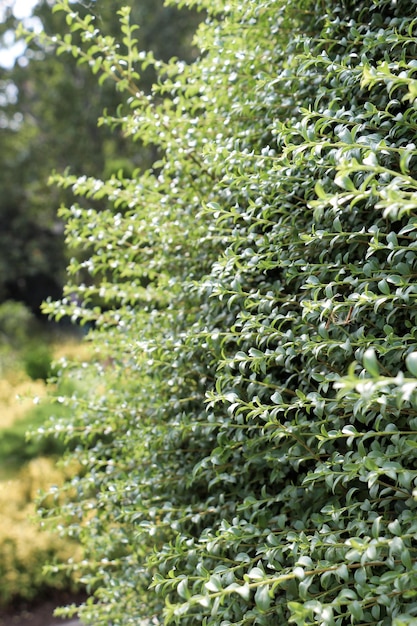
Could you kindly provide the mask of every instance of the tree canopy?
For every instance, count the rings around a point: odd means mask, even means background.
[[[69,53],[123,95],[125,104],[107,123],[136,145],[154,149],[155,160],[147,169],[103,180],[93,176],[53,176],[59,188],[70,190],[81,200],[61,210],[70,249],[89,250],[83,258],[73,255],[64,300],[45,309],[96,323],[91,336],[98,358],[78,374],[92,381],[89,399],[70,397],[71,420],[51,421],[51,428],[76,444],[75,455],[83,470],[67,488],[68,498],[53,513],[83,545],[86,558],[78,565],[93,597],[80,611],[84,623],[127,625],[152,616],[166,624],[344,626],[349,624],[406,625],[416,621],[416,359],[416,145],[416,21],[414,4],[400,0],[347,1],[277,0],[238,1],[172,0],[167,4],[193,7],[207,12],[194,40],[201,53],[195,62],[162,59],[143,51],[129,7],[118,10],[121,35],[109,37],[92,13],[79,12],[65,0],[58,0],[54,9],[65,14],[69,30],[58,42],[59,54]],[[151,67],[156,77],[150,94],[140,87],[140,74]]]
[[[0,301],[10,298],[24,301],[37,311],[45,297],[59,298],[65,278],[65,268],[68,261],[64,243],[63,225],[56,215],[57,205],[71,202],[71,196],[48,185],[49,176],[54,170],[62,174],[67,169],[73,173],[106,178],[121,170],[128,175],[136,168],[146,168],[154,157],[152,152],[138,149],[125,140],[121,132],[109,129],[105,124],[98,126],[98,119],[106,109],[110,117],[125,104],[125,97],[109,85],[99,85],[96,76],[87,68],[81,66],[70,56],[63,63],[57,59],[52,39],[63,35],[67,26],[64,15],[52,12],[48,1],[35,3],[32,17],[24,19],[15,16],[11,8],[5,9],[0,34],[8,40],[19,23],[33,28],[35,38],[27,44],[14,64],[0,68],[0,123],[2,130],[0,138],[0,269]],[[141,33],[145,45],[166,59],[177,53],[190,60],[194,53],[190,41],[192,32],[199,18],[195,13],[179,13],[163,6],[162,0],[138,2],[131,0],[132,14],[144,24]],[[114,18],[119,2],[106,0],[94,9],[97,20],[110,37],[119,34],[118,23]],[[141,88],[148,92],[154,75],[148,71],[140,81]],[[84,15],[92,8],[82,4],[78,6]],[[43,32],[50,39],[43,45],[40,41]]]

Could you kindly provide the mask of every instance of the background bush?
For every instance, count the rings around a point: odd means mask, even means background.
[[[7,300],[0,305],[0,337],[2,346],[11,346],[15,348],[20,348],[28,339],[29,334],[34,325],[34,318],[32,314],[24,304],[11,300]]]
[[[79,547],[67,540],[60,539],[56,534],[40,529],[34,522],[36,507],[34,502],[38,495],[38,490],[50,488],[51,484],[62,485],[64,477],[63,471],[56,469],[53,461],[40,457],[30,462],[14,479],[0,481],[0,572],[2,583],[0,590],[0,606],[7,606],[17,599],[32,600],[46,590],[57,589],[76,590],[78,582],[75,576],[58,568],[46,575],[45,566],[54,562],[60,563],[71,558],[74,563],[81,557]]]
[[[152,168],[130,179],[114,176],[107,180],[54,176],[54,182],[90,199],[108,199],[108,208],[100,213],[76,205],[62,210],[70,247],[90,247],[89,259],[71,261],[66,295],[54,312],[93,322],[97,358],[89,365],[98,383],[86,402],[75,394],[65,400],[73,415],[50,426],[69,440],[83,432],[75,453],[86,472],[72,483],[77,496],[61,506],[60,517],[85,547],[84,576],[96,600],[80,612],[86,624],[137,624],[138,618],[156,615],[166,623],[264,625],[411,624],[416,618],[416,385],[415,284],[416,196],[416,23],[414,3],[383,0],[371,2],[214,2],[190,1],[182,3],[208,11],[195,39],[202,53],[197,63],[163,62],[137,49],[128,9],[119,10],[121,46],[102,36],[92,16],[83,18],[64,1],[55,6],[66,11],[70,32],[81,32],[85,47],[76,45],[70,33],[58,45],[58,52],[70,52],[125,92],[131,113],[110,121],[134,140],[157,147],[159,157]],[[150,100],[137,86],[138,74],[150,64],[159,75]],[[99,296],[104,308],[87,306]]]
[[[46,381],[52,374],[52,359],[53,357],[51,347],[45,342],[41,342],[37,343],[30,343],[26,348],[23,358],[25,371],[28,376],[34,380],[40,379]]]
[[[36,406],[26,411],[25,415],[16,420],[13,424],[0,429],[0,458],[2,463],[9,471],[11,467],[17,469],[25,463],[40,456],[59,455],[63,453],[63,446],[58,440],[50,435],[44,435],[42,429],[46,422],[50,419],[52,414],[57,418],[67,413],[66,408],[61,406],[50,397],[49,401],[44,399]],[[68,383],[61,386],[61,393],[64,388],[68,392],[70,387]]]
[[[32,601],[37,602],[44,597],[50,597],[56,591],[64,591],[71,598],[76,590],[82,589],[77,572],[77,561],[81,559],[80,546],[67,538],[61,539],[46,525],[38,526],[36,518],[37,501],[41,501],[43,507],[50,508],[59,498],[58,489],[68,490],[68,478],[73,476],[79,469],[77,462],[64,469],[58,462],[63,452],[63,444],[50,434],[45,434],[44,425],[53,416],[62,418],[68,411],[61,399],[62,394],[71,395],[76,387],[79,394],[88,388],[88,381],[74,383],[68,375],[62,376],[57,384],[49,385],[49,397],[45,397],[47,392],[46,383],[41,380],[32,381],[23,373],[21,352],[9,349],[14,368],[7,371],[7,378],[2,378],[0,388],[0,574],[2,582],[0,593],[0,608],[10,613],[23,602],[27,605]],[[88,358],[88,349],[73,342],[65,342],[62,334],[59,348],[54,347],[55,355],[63,357],[56,364],[57,369],[65,369],[65,354],[72,354],[73,362],[82,368],[81,360]],[[73,564],[72,571],[62,567],[62,562],[70,559]],[[53,493],[41,496],[40,492],[52,489]]]

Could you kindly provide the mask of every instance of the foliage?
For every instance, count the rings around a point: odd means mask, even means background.
[[[49,507],[58,499],[56,494],[48,494],[46,490],[62,488],[79,468],[77,463],[63,469],[57,461],[63,452],[63,445],[54,437],[45,434],[44,425],[51,416],[64,418],[68,410],[60,400],[62,394],[69,395],[74,392],[74,382],[68,377],[62,377],[53,387],[49,386],[49,396],[45,398],[46,386],[43,381],[30,381],[18,368],[20,359],[18,354],[15,358],[15,369],[0,381],[0,412],[1,418],[0,445],[0,572],[2,583],[0,594],[0,607],[12,607],[16,602],[31,600],[59,589],[72,592],[81,587],[76,569],[77,563],[81,558],[80,546],[67,538],[61,539],[47,526],[41,529],[36,522],[36,502],[40,497],[40,490],[47,495],[42,496],[42,506]],[[55,348],[56,356],[72,353],[75,361],[88,358],[86,350],[73,343],[64,343],[62,336],[59,350]],[[58,565],[69,558],[74,564],[71,573]],[[86,389],[85,382],[77,384],[78,394]],[[65,362],[63,358],[55,363],[57,369]]]
[[[71,558],[75,561],[80,558],[78,546],[66,540],[59,539],[54,533],[39,529],[33,520],[35,513],[34,500],[39,489],[49,488],[51,483],[62,484],[63,474],[61,470],[57,470],[52,461],[43,458],[39,458],[30,462],[15,479],[0,482],[0,571],[2,583],[0,590],[0,606],[6,606],[17,598],[30,600],[47,589],[77,589],[77,578],[61,570],[55,571],[53,576],[46,576],[44,570],[46,564],[55,560],[60,561]]]
[[[57,402],[53,403],[53,397],[49,397],[49,402],[45,399],[31,409],[26,412],[24,416],[17,420],[10,426],[0,429],[0,455],[1,463],[7,467],[19,468],[25,463],[40,456],[55,455],[62,454],[63,450],[63,446],[53,437],[43,435],[41,430],[52,414],[55,417],[62,417],[66,412],[65,407],[60,406]],[[69,388],[66,384],[66,392],[69,393]],[[35,431],[40,431],[37,435]]]
[[[51,357],[46,336],[39,322],[24,303],[11,300],[7,300],[0,304],[0,370],[3,380],[13,370],[19,369],[21,355],[24,355],[27,372],[33,379],[40,378],[46,380],[51,364]],[[37,337],[36,342],[31,338]]]
[[[329,1],[177,2],[206,9],[208,16],[196,35],[201,55],[194,64],[161,60],[139,50],[128,9],[120,9],[121,41],[104,36],[93,15],[81,15],[63,0],[54,8],[65,11],[69,31],[58,43],[60,53],[69,52],[123,92],[131,111],[108,121],[132,139],[157,148],[159,158],[145,173],[109,178],[54,176],[55,183],[92,202],[61,209],[70,248],[89,248],[87,258],[71,260],[65,298],[46,310],[96,324],[91,336],[98,356],[90,365],[92,380],[101,380],[85,402],[75,394],[65,400],[72,417],[50,425],[69,441],[83,433],[75,452],[85,471],[72,482],[77,495],[60,506],[60,519],[85,546],[84,577],[95,600],[80,612],[85,623],[127,625],[155,614],[167,624],[343,626],[350,624],[400,625],[414,622],[417,613],[416,496],[416,238],[416,22],[414,4],[403,0]],[[151,98],[137,87],[140,72],[150,65],[158,75]],[[108,202],[104,211],[94,210],[94,200]]]
[[[32,314],[25,305],[19,302],[11,301],[6,301],[0,304],[0,344],[2,347],[7,346],[17,349],[22,347],[28,340],[30,334],[34,327],[34,320]]]
[[[0,480],[7,478],[14,477],[27,463],[40,457],[51,457],[56,460],[63,454],[64,448],[63,444],[54,437],[46,433],[44,427],[48,420],[68,417],[68,411],[61,399],[63,393],[69,395],[74,392],[76,387],[79,394],[87,392],[81,390],[86,388],[79,384],[75,385],[69,378],[61,377],[59,383],[47,389],[45,381],[38,379],[34,382],[20,376],[17,381],[2,380],[0,392],[2,421],[0,426]]]
[[[26,350],[24,356],[24,364],[27,375],[34,380],[41,379],[46,381],[52,375],[52,354],[51,349],[46,342],[41,343],[37,342],[38,343],[29,345]]]
[[[13,67],[0,67],[0,232],[0,302],[6,299],[22,300],[36,313],[45,297],[61,297],[67,261],[62,223],[56,216],[56,206],[71,199],[71,195],[47,186],[48,178],[53,168],[62,174],[68,167],[72,172],[99,176],[104,171],[108,176],[120,170],[128,174],[136,168],[145,168],[153,158],[152,149],[139,151],[127,143],[120,132],[113,132],[105,125],[97,128],[97,119],[106,108],[111,117],[125,101],[120,93],[99,84],[88,68],[79,66],[69,57],[64,65],[56,60],[52,42],[44,46],[35,37]],[[135,17],[144,21],[141,38],[166,58],[178,51],[192,59],[193,52],[189,44],[190,34],[198,18],[195,14],[174,13],[173,9],[163,9],[162,0],[130,0]],[[41,29],[50,36],[65,33],[66,24],[63,14],[51,13],[49,1],[38,0],[34,8],[34,16],[24,21],[24,25],[34,26],[34,35]],[[94,6],[97,21],[113,36],[118,36],[118,23],[113,19],[120,2],[114,0],[102,0]],[[2,3],[0,21],[0,46],[13,36],[13,30],[19,21],[13,14],[13,3]],[[147,89],[153,74],[144,77],[140,87]],[[79,8],[85,15],[87,3],[80,2]]]

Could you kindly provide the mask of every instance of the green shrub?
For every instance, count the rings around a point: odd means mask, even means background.
[[[46,381],[53,373],[52,362],[53,357],[51,347],[45,342],[40,343],[31,343],[24,352],[23,357],[24,368],[27,375],[34,380],[42,380]]]
[[[82,196],[108,200],[108,208],[99,212],[76,205],[60,211],[66,219],[69,245],[92,250],[88,260],[70,262],[67,295],[54,309],[96,324],[92,338],[101,356],[87,366],[98,383],[87,398],[68,397],[72,417],[54,425],[68,439],[78,436],[76,454],[86,471],[72,483],[78,497],[63,504],[59,513],[86,548],[85,577],[97,602],[82,609],[82,620],[94,624],[137,624],[139,619],[156,614],[167,623],[216,625],[283,624],[342,626],[350,624],[401,625],[417,619],[416,502],[416,327],[417,151],[414,141],[416,126],[416,5],[403,1],[324,2],[271,0],[227,3],[191,0],[177,3],[205,7],[209,16],[196,37],[202,53],[196,64],[164,63],[136,50],[128,10],[121,10],[121,44],[101,35],[91,15],[85,20],[63,1],[71,31],[84,33],[82,52],[68,36],[58,44],[126,91],[130,113],[107,121],[143,143],[158,146],[161,156],[152,169],[132,179],[112,177],[109,181],[55,176],[54,181]],[[151,99],[140,92],[138,73],[150,63],[160,75]],[[87,308],[98,296],[105,308]],[[88,287],[77,277],[92,274]],[[74,292],[84,304],[72,306]]]
[[[16,301],[9,300],[0,304],[0,344],[10,346],[16,348],[20,348],[28,339],[30,332],[33,327],[35,322],[32,314],[24,304]]]
[[[28,341],[31,333],[35,330],[36,322],[33,316],[24,304],[10,300],[0,304],[0,373],[2,377],[6,375],[12,370],[19,368],[20,364],[19,359],[19,352],[25,345]]]

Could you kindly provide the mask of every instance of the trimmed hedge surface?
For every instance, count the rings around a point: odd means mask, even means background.
[[[122,9],[120,42],[103,37],[93,17],[81,18],[71,6],[59,0],[55,8],[66,10],[70,33],[59,45],[59,52],[70,52],[127,93],[125,110],[103,120],[159,152],[153,168],[128,180],[120,176],[102,181],[73,176],[52,178],[57,184],[72,188],[81,201],[60,212],[67,220],[68,245],[91,252],[71,261],[66,299],[46,310],[96,324],[90,335],[99,352],[94,364],[97,386],[89,402],[67,397],[74,416],[50,427],[77,439],[76,455],[86,470],[70,486],[78,494],[59,510],[71,536],[77,536],[84,546],[83,578],[95,599],[81,610],[81,619],[90,624],[137,624],[139,618],[157,616],[162,622],[186,625],[366,624],[404,626],[417,620],[416,532],[417,372],[416,314],[417,166],[417,24],[415,2],[380,0],[357,2],[299,0],[289,5],[281,0],[234,2],[169,2],[199,7],[208,13],[195,38],[202,52],[196,63],[161,62],[137,48],[138,35],[129,23],[129,9]],[[151,63],[160,76],[151,96],[140,91],[139,71]],[[102,203],[99,211],[87,206],[90,198]],[[84,44],[74,44],[76,31]]]

